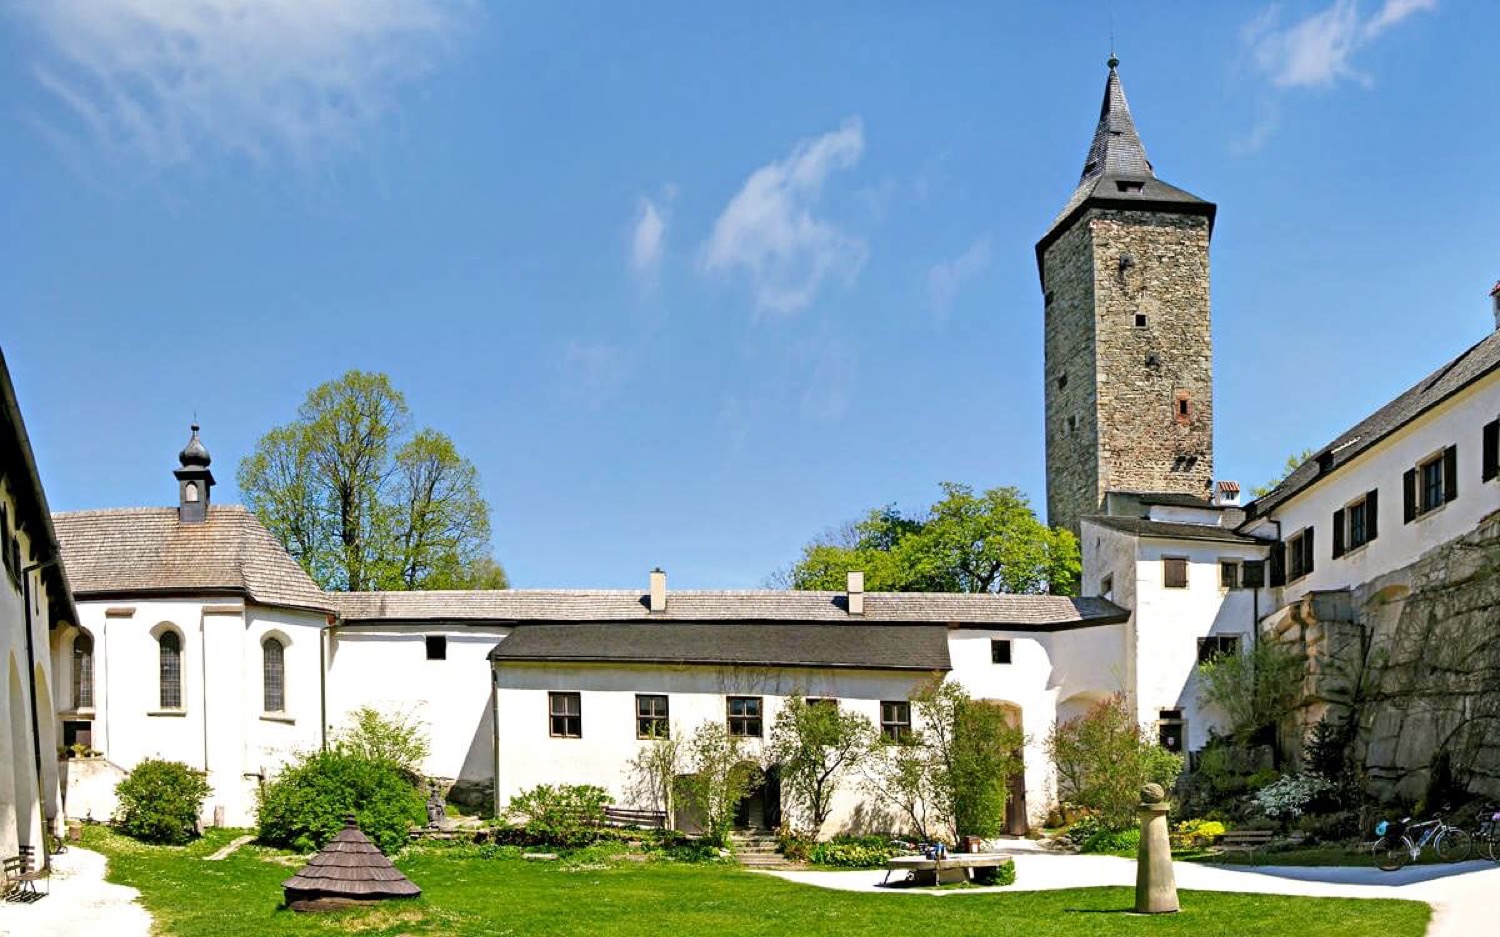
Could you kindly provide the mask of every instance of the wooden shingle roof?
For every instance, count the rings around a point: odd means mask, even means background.
[[[254,515],[241,505],[211,506],[205,523],[180,524],[176,508],[131,508],[54,513],[53,520],[74,594],[80,599],[109,596],[223,594],[238,595],[258,604],[329,611],[333,604]]]
[[[351,819],[296,875],[282,882],[288,906],[294,907],[328,900],[371,901],[392,898],[412,898],[421,894],[421,890],[394,866],[365,835]]]

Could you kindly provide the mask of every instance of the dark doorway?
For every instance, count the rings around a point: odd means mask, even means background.
[[[781,806],[779,766],[773,766],[763,771],[746,764],[735,770],[755,771],[756,779],[748,794],[739,801],[735,809],[734,824],[735,829],[760,831],[777,829],[781,821]]]

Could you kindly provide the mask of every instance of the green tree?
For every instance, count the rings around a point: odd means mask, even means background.
[[[318,850],[344,827],[346,816],[354,815],[361,829],[387,855],[408,842],[411,827],[426,822],[425,800],[405,771],[390,762],[371,759],[339,746],[329,750],[305,754],[258,789],[257,826],[261,841],[302,851]]]
[[[1251,492],[1252,497],[1257,498],[1263,497],[1272,491],[1294,471],[1316,453],[1316,449],[1308,448],[1288,456],[1281,472],[1277,477],[1268,481],[1263,485],[1252,487]]]
[[[1202,698],[1219,708],[1228,719],[1233,734],[1242,741],[1247,741],[1276,726],[1300,705],[1307,660],[1296,646],[1264,636],[1244,652],[1218,655],[1198,665],[1197,675]]]
[[[362,706],[351,714],[344,729],[337,734],[334,744],[342,751],[368,760],[393,766],[414,778],[419,777],[422,764],[430,753],[430,740],[424,723],[405,712],[385,713],[373,706]]]
[[[832,800],[847,774],[867,753],[875,735],[872,723],[862,714],[844,711],[832,700],[808,701],[796,693],[787,698],[771,730],[768,749],[768,759],[779,765],[782,796],[810,820],[808,831],[815,836],[819,834],[830,812]]]
[[[804,548],[802,557],[788,569],[772,577],[774,583],[794,589],[843,590],[848,571],[864,571],[866,588],[877,591],[987,592],[1076,594],[1082,562],[1076,537],[1066,529],[1046,527],[1036,516],[1025,496],[1016,487],[993,488],[978,494],[969,486],[945,481],[942,499],[917,515],[904,515],[892,505],[874,509],[862,520],[823,535]]]
[[[1183,769],[1183,758],[1158,746],[1147,729],[1136,722],[1126,697],[1118,694],[1099,702],[1083,715],[1056,725],[1046,744],[1057,775],[1059,792],[1063,800],[1097,811],[1101,823],[1111,830],[1124,830],[1134,823],[1141,785],[1154,781],[1170,791]]]
[[[752,791],[760,779],[759,769],[750,760],[743,739],[729,734],[725,726],[718,722],[708,721],[701,724],[681,747],[682,766],[686,772],[677,779],[678,796],[697,817],[707,838],[722,845],[730,831],[738,803]]]
[[[411,431],[407,404],[386,375],[353,370],[310,391],[291,423],[271,429],[239,466],[237,482],[250,508],[322,588],[336,590],[472,588],[505,588],[505,575],[488,555],[490,527],[488,506],[480,493],[477,469],[459,454],[450,437],[427,427]]]

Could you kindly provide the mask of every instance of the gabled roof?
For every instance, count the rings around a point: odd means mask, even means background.
[[[1036,246],[1037,263],[1041,271],[1044,251],[1070,227],[1077,216],[1090,207],[1148,210],[1169,210],[1181,213],[1206,215],[1211,229],[1216,209],[1215,205],[1157,178],[1135,125],[1117,70],[1118,60],[1111,58],[1098,122],[1084,164],[1078,186]]]
[[[1038,595],[865,592],[863,616],[849,616],[845,592],[755,590],[743,591],[671,591],[665,612],[650,613],[648,595],[637,590],[504,590],[340,593],[329,594],[345,622],[443,621],[476,623],[645,622],[743,622],[932,623],[1032,630],[1057,630],[1125,621],[1128,612],[1103,598]]]
[[[1083,522],[1092,523],[1135,536],[1156,539],[1205,541],[1267,546],[1269,542],[1227,528],[1205,524],[1155,521],[1143,518],[1100,515],[1082,517]]]
[[[951,669],[945,624],[789,623],[665,623],[611,622],[607,623],[521,624],[489,654],[497,662],[561,662],[695,664],[711,666],[764,666],[941,672]]]
[[[252,513],[239,505],[210,506],[205,522],[194,524],[179,523],[177,508],[130,508],[56,513],[52,516],[74,592],[78,598],[142,595],[237,595],[262,605],[331,610],[332,603]]]
[[[1296,468],[1268,494],[1247,505],[1247,515],[1251,518],[1262,517],[1286,501],[1312,486],[1441,403],[1500,368],[1500,331],[1495,331],[1432,373],[1350,429]]]

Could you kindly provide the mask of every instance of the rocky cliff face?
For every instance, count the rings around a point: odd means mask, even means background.
[[[1309,719],[1353,712],[1358,720],[1356,751],[1376,795],[1414,800],[1425,794],[1435,766],[1445,762],[1455,782],[1476,794],[1500,799],[1500,512],[1488,517],[1469,534],[1433,549],[1415,563],[1348,591],[1310,597],[1293,616],[1309,654]]]

